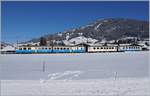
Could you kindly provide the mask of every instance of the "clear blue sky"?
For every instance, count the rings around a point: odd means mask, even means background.
[[[132,1],[118,2],[111,1],[104,2],[100,1],[94,2],[80,2],[82,1],[74,2],[63,2],[65,1],[59,2],[49,1],[41,2],[29,1],[21,2],[17,1],[9,2],[11,1],[3,2],[2,3],[2,7],[1,5],[2,11],[2,41],[3,41],[11,43],[15,43],[17,40],[20,41],[26,41],[36,37],[39,37],[46,34],[58,32],[62,32],[68,29],[80,27],[79,26],[85,25],[94,21],[98,19],[109,18],[115,18],[119,17],[135,19],[144,20],[148,20],[149,15],[148,8],[148,1],[130,2]]]

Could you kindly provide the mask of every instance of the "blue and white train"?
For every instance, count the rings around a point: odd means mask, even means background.
[[[142,51],[142,46],[133,44],[124,44],[118,45],[113,44],[109,45],[94,45],[90,46],[88,45],[84,45],[68,46],[22,46],[16,47],[15,52],[15,53],[20,54],[26,54],[30,53],[28,54],[35,53],[84,53],[89,52],[87,53],[103,52],[118,52],[133,51]]]
[[[85,47],[83,46],[29,46],[31,47],[27,46],[20,46],[18,47],[17,47],[15,52],[18,53],[84,53],[85,51]]]

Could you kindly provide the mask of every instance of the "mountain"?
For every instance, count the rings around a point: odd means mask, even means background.
[[[106,19],[96,20],[95,22],[88,24],[84,26],[82,26],[78,28],[68,30],[64,32],[60,32],[53,34],[51,34],[43,36],[43,37],[47,39],[47,41],[60,41],[65,42],[67,41],[72,43],[76,41],[76,40],[80,41],[82,37],[84,41],[86,40],[88,42],[93,42],[93,39],[96,43],[97,42],[109,41],[122,39],[130,37],[133,38],[137,38],[141,40],[147,38],[149,38],[149,22],[145,21],[137,20],[133,19],[115,18],[108,18]],[[39,42],[40,39],[38,37],[37,39],[33,39],[30,41],[28,42]],[[76,38],[78,39],[75,39]]]

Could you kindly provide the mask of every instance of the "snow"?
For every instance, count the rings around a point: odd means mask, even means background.
[[[106,41],[109,43],[115,43],[115,40],[109,40],[111,41]]]
[[[1,95],[4,96],[42,96],[57,95],[55,96],[62,95],[79,95],[81,96],[86,95],[90,95],[94,96],[99,95],[126,96],[130,95],[131,96],[135,95],[142,96],[150,96],[149,89],[149,83],[150,85],[149,78],[149,52],[119,52],[117,53],[83,53],[77,54],[73,53],[69,54],[10,54],[12,55],[4,54],[0,56],[1,73],[0,71],[1,85]],[[45,64],[45,72],[42,71],[43,65],[42,66],[44,60]]]
[[[56,34],[61,37],[63,34],[61,33]]]
[[[69,40],[70,37],[68,32],[66,35],[66,40]]]
[[[58,96],[62,95],[69,96],[76,96],[74,95],[81,96],[96,96],[100,95],[111,96],[148,96],[150,95],[149,90],[149,79],[145,78],[141,79],[142,78],[126,78],[128,79],[121,78],[123,79],[112,80],[114,79],[110,79],[92,80],[71,80],[67,81],[57,80],[50,80],[46,82],[42,83],[41,83],[37,80],[4,80],[1,81],[1,92],[2,96]]]
[[[89,25],[84,26],[86,27],[91,27],[95,25],[93,24],[89,24]]]
[[[76,45],[74,43],[70,42],[67,40],[63,40],[63,43],[66,45],[70,45],[71,46]]]
[[[14,51],[15,49],[16,48],[11,46],[7,46],[2,49],[0,50],[3,51]]]
[[[24,43],[14,44],[15,47],[19,46],[28,45],[39,45],[41,43],[39,42],[26,42],[28,43]]]
[[[74,45],[84,43],[88,43],[86,42],[91,43],[92,43],[92,44],[98,41],[98,40],[91,38],[87,38],[81,35],[84,33],[78,33],[80,36],[73,38],[69,40],[69,35],[66,36],[66,40],[63,40],[63,43],[66,45]]]
[[[94,29],[94,30],[98,31],[98,28],[104,23],[101,23],[97,25]]]
[[[105,23],[109,21],[107,20],[102,21],[105,22]]]
[[[74,38],[73,38],[68,41],[71,42],[75,42],[76,44],[87,43],[87,41],[91,43],[94,43],[98,41],[98,40],[91,38],[87,38],[83,36],[79,36]]]
[[[72,29],[72,32],[76,31],[76,29]]]
[[[81,29],[85,29],[86,27],[87,26],[82,26]]]
[[[78,33],[79,36],[82,36],[84,34],[82,33]]]
[[[119,53],[83,53],[75,54],[77,53],[59,54],[9,54],[11,55],[6,54],[2,54],[0,57],[0,63],[2,68],[2,72],[0,74],[1,78],[5,80],[14,79],[12,80],[17,80],[19,79],[24,80],[28,79],[33,80],[38,80],[41,78],[47,78],[48,74],[59,73],[63,73],[67,71],[74,71],[74,72],[78,71],[83,72],[79,77],[74,79],[80,80],[81,79],[98,79],[105,78],[114,77],[114,72],[118,72],[118,77],[148,77],[149,59],[148,55],[149,56],[148,52],[125,52],[127,53],[121,52],[117,52]],[[42,68],[43,60],[45,63],[45,73],[43,73]]]
[[[100,43],[106,43],[108,41],[106,39],[102,39]]]
[[[79,71],[66,71],[62,73],[58,72],[60,73],[56,73],[48,74],[48,78],[51,80],[56,80],[60,78],[62,78],[66,76],[68,79],[68,75],[70,80],[71,79],[74,77],[77,77],[83,72]]]
[[[137,37],[123,37],[125,38],[121,38],[121,40],[133,39],[137,39]]]

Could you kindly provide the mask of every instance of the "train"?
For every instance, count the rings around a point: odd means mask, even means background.
[[[31,47],[27,46],[20,46],[16,48],[15,52],[18,53],[81,53],[85,52],[85,47],[83,46],[29,46]]]
[[[119,45],[115,44],[99,45],[93,45],[79,44],[81,45],[69,46],[20,46],[16,47],[14,53],[19,54],[29,54],[44,53],[90,53],[105,52],[118,52],[133,51],[142,51],[143,46],[135,44],[121,44]]]

